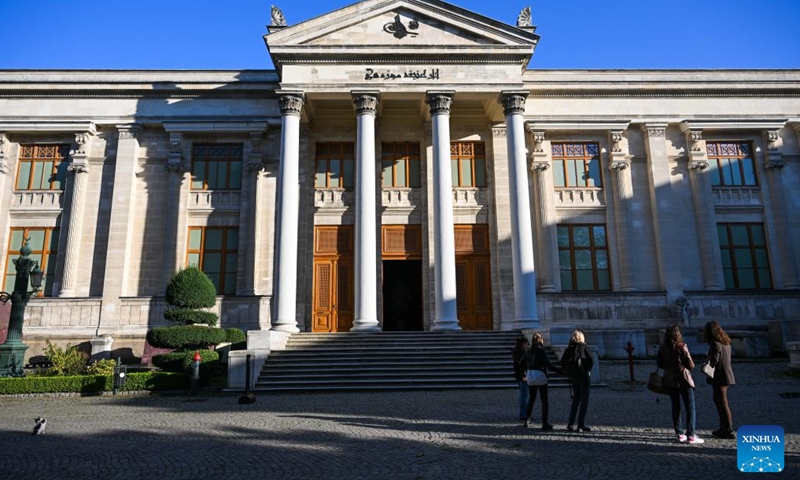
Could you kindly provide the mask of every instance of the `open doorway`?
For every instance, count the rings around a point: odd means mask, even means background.
[[[422,260],[383,260],[383,331],[423,331],[422,264]]]

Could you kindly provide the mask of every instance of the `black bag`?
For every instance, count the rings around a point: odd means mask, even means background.
[[[652,372],[649,376],[647,384],[647,388],[654,393],[667,395],[671,393],[673,389],[666,387],[664,384],[663,376],[659,374],[657,369],[656,371]]]

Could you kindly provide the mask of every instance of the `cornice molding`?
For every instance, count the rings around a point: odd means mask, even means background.
[[[267,130],[269,124],[266,122],[225,122],[217,121],[215,122],[164,122],[163,127],[166,132],[171,133],[195,134],[202,133],[244,133],[263,132]]]
[[[58,133],[62,132],[75,133],[86,133],[94,136],[97,132],[95,123],[90,121],[64,121],[56,122],[42,121],[30,122],[24,121],[22,122],[0,122],[0,131],[7,133],[11,132],[15,133],[46,132],[53,132]]]
[[[568,131],[622,131],[627,130],[631,122],[630,120],[610,121],[586,119],[588,120],[574,119],[565,119],[561,120],[527,120],[525,124],[528,132],[541,131],[557,131],[561,130]]]
[[[784,127],[787,123],[789,119],[742,119],[733,118],[722,120],[705,120],[701,119],[693,120],[683,120],[680,125],[681,129],[685,132],[695,130],[699,130],[704,131],[709,130],[778,130]]]

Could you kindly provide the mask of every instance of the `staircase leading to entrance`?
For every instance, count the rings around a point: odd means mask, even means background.
[[[292,335],[285,350],[271,353],[255,385],[254,391],[386,390],[493,388],[517,388],[513,375],[511,352],[517,332],[381,332],[377,333],[300,333]],[[566,378],[555,376],[550,379],[550,386],[567,386]],[[556,360],[551,352],[551,362]]]

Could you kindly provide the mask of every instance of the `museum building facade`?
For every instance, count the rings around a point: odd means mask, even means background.
[[[437,0],[367,0],[291,26],[275,8],[265,41],[276,70],[210,71],[0,71],[0,241],[4,291],[14,287],[14,260],[25,238],[45,273],[44,292],[28,303],[24,332],[33,354],[45,339],[78,342],[105,335],[141,354],[147,329],[163,323],[165,286],[176,269],[196,264],[216,285],[221,325],[288,336],[295,332],[513,330],[543,329],[561,337],[574,327],[584,328],[602,353],[618,357],[626,340],[645,350],[668,323],[718,320],[727,328],[765,336],[773,349],[800,333],[800,131],[800,70],[539,70],[528,67],[539,39],[526,8],[512,26]]]

